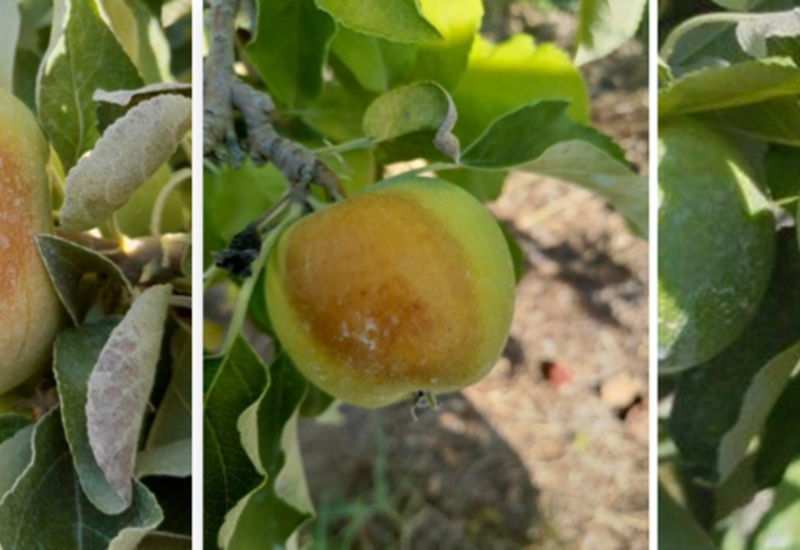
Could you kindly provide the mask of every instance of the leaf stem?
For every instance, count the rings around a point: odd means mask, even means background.
[[[150,225],[150,231],[151,235],[157,238],[161,238],[161,224],[166,202],[170,194],[182,183],[192,177],[192,172],[190,168],[184,168],[174,173],[159,193],[156,200],[152,211]]]

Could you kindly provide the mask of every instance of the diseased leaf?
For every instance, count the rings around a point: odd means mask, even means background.
[[[271,2],[259,2],[255,35],[246,49],[247,56],[262,79],[266,82],[273,97],[291,106],[307,103],[319,96],[323,87],[323,66],[327,56],[328,46],[336,31],[334,20],[314,4],[314,0],[278,0]]]
[[[119,515],[105,515],[87,500],[78,481],[62,426],[60,410],[54,409],[45,415],[36,426],[33,435],[33,460],[14,486],[0,502],[0,546],[5,550],[30,550],[34,548],[57,548],[61,550],[134,550],[146,533],[153,530],[162,521],[163,515],[153,495],[141,483],[135,482],[131,507]],[[57,487],[59,498],[52,498]]]
[[[30,424],[15,433],[15,434],[0,443],[0,502],[2,502],[3,498],[13,487],[30,463],[32,456],[32,450],[31,443],[34,427]]]
[[[10,93],[13,93],[14,72],[18,38],[20,34],[21,16],[16,2],[10,1],[0,2],[0,88]]]
[[[779,98],[800,95],[800,71],[791,59],[783,58],[768,58],[760,60],[743,62],[726,67],[701,70],[693,72],[677,80],[660,91],[658,100],[659,118],[749,105]]]
[[[180,95],[192,99],[192,88],[190,84],[180,83],[157,83],[133,90],[123,90],[113,91],[97,90],[92,97],[97,104],[98,125],[101,131],[105,131],[113,123],[138,104],[161,95]]]
[[[421,14],[418,0],[316,0],[316,6],[329,13],[340,24],[352,30],[366,34],[377,36],[394,42],[411,43],[440,40],[441,36],[434,26]]]
[[[191,100],[178,95],[161,95],[139,104],[108,128],[90,155],[82,159],[69,173],[66,180],[65,198],[61,213],[61,227],[66,231],[84,231],[98,226],[110,218],[114,212],[128,201],[134,192],[154,174],[158,168],[168,160],[191,127]]]
[[[267,369],[244,338],[240,336],[235,340],[227,356],[207,359],[204,364],[204,460],[204,499],[204,548],[218,548],[217,536],[229,510],[261,481],[262,477],[257,471],[244,450],[237,427],[237,421],[240,415],[259,398],[267,382]]]
[[[792,10],[762,14],[750,14],[736,25],[737,38],[743,50],[753,57],[762,58],[775,53],[770,51],[769,44],[770,40],[777,38],[789,39],[796,42],[800,39],[800,8]]]
[[[579,66],[601,58],[611,53],[636,34],[644,15],[648,0],[581,0],[578,14],[579,18],[576,45],[575,63]]]
[[[95,90],[137,89],[144,85],[135,67],[113,35],[100,18],[95,0],[55,0],[52,31],[48,49],[40,69],[37,87],[38,114],[46,133],[62,161],[65,171],[69,171],[87,150],[91,150],[100,135],[96,126],[95,104],[91,98]]]
[[[296,530],[311,515],[312,507],[306,485],[297,435],[297,425],[299,410],[305,395],[307,384],[304,377],[298,373],[286,355],[282,353],[270,368],[268,387],[257,403],[244,412],[239,419],[238,426],[245,447],[256,464],[257,469],[264,474],[265,478],[260,485],[246,496],[228,513],[220,533],[221,546],[227,550],[243,550],[249,548],[250,541],[257,540],[266,547],[283,548]]]
[[[81,486],[88,500],[101,511],[107,514],[116,514],[125,510],[129,504],[110,484],[95,458],[89,439],[86,408],[90,376],[113,330],[119,323],[119,319],[106,319],[100,322],[66,330],[56,340],[54,365],[61,405],[64,429]]]
[[[136,477],[141,478],[151,476],[163,476],[184,478],[192,475],[192,451],[191,438],[172,442],[162,446],[152,447],[141,452],[138,456],[136,466]]]
[[[119,286],[128,295],[132,295],[132,287],[117,265],[101,254],[73,242],[54,235],[37,235],[37,242],[41,256],[59,297],[76,325],[82,322],[89,306],[84,288],[82,284],[88,274],[94,274],[102,280],[108,280]]]
[[[89,380],[86,411],[90,444],[98,464],[112,488],[129,504],[133,496],[132,479],[143,418],[152,389],[159,357],[168,307],[172,289],[170,285],[158,285],[148,289],[135,301],[123,320],[112,332],[100,355]]]
[[[448,93],[436,83],[417,83],[392,90],[376,99],[368,108],[364,116],[364,133],[378,144],[377,154],[382,163],[386,163],[423,157],[429,159],[450,159],[458,161],[459,155],[459,141],[451,132],[457,119],[455,107]]]
[[[568,114],[575,122],[586,123],[588,119],[588,93],[581,75],[566,53],[551,44],[534,44],[530,36],[518,35],[503,43],[496,45],[477,35],[473,43],[468,66],[458,85],[452,93],[459,117],[454,132],[465,147],[479,137],[494,120],[538,100],[557,100],[569,102]]]

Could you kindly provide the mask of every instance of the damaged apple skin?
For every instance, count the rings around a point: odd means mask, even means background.
[[[478,201],[458,186],[433,178],[415,178],[375,184],[361,193],[300,220],[283,233],[269,259],[266,281],[267,308],[278,340],[300,371],[314,384],[342,401],[363,407],[379,407],[425,392],[434,395],[454,391],[473,384],[487,374],[501,353],[508,336],[514,310],[515,278],[508,246],[496,221]]]
[[[34,116],[24,104],[0,88],[0,395],[27,380],[50,360],[53,342],[62,322],[62,308],[40,257],[35,238],[39,234],[53,232],[49,185],[46,172],[49,148]]]

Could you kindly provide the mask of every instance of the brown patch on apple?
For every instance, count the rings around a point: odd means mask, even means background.
[[[25,267],[31,255],[37,254],[31,231],[31,191],[26,172],[20,165],[16,158],[16,147],[4,140],[0,140],[0,265],[0,303],[7,303],[16,292],[16,286],[25,274]],[[6,134],[4,138],[12,137]]]
[[[410,193],[394,191],[390,193],[372,193],[353,198],[295,226],[287,236],[285,291],[303,326],[336,363],[350,365],[355,370],[382,379],[419,380],[426,385],[441,382],[441,374],[451,366],[468,363],[467,358],[475,356],[480,338],[476,336],[479,324],[468,258],[448,227]]]

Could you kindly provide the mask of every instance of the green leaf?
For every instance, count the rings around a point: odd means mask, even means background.
[[[777,484],[784,475],[785,471],[792,461],[800,457],[800,434],[796,428],[796,419],[800,417],[800,376],[795,376],[786,387],[771,412],[763,430],[754,467],[756,481],[759,488],[771,487]]]
[[[505,225],[501,223],[499,226],[508,245],[514,268],[515,280],[518,284],[523,277],[525,272],[525,255],[520,246],[517,240],[509,231]]]
[[[191,335],[182,331],[178,331],[173,339],[171,347],[172,369],[172,377],[157,412],[149,433],[146,446],[148,449],[167,445],[177,441],[182,441],[192,436],[192,362]]]
[[[676,503],[664,488],[659,485],[658,492],[658,549],[663,550],[715,550],[715,546],[710,538],[703,530],[690,513]]]
[[[412,80],[430,80],[438,83],[448,90],[453,90],[458,84],[468,65],[471,48],[480,28],[484,10],[482,0],[420,0],[423,16],[437,29],[443,40],[419,43],[416,49],[416,60],[411,76]]]
[[[152,12],[140,1],[99,0],[112,30],[126,53],[136,66],[145,83],[149,84],[171,80],[170,68],[171,52],[169,43],[160,23],[160,18]]]
[[[153,530],[164,518],[154,496],[141,483],[135,482],[133,502],[129,510],[117,515],[105,515],[87,500],[78,481],[62,426],[60,411],[56,409],[47,414],[38,422],[33,435],[33,460],[12,489],[0,502],[0,544],[4,550],[29,550],[33,548],[58,548],[62,550],[133,550],[146,533]]]
[[[471,146],[462,154],[462,166],[485,170],[503,170],[512,169],[553,177],[585,188],[604,198],[625,216],[641,235],[647,236],[648,228],[648,190],[646,178],[638,176],[620,161],[621,151],[610,139],[590,128],[575,124],[565,114],[566,103],[553,101],[543,101],[527,106],[499,119]]]
[[[32,456],[32,448],[31,443],[34,426],[29,424],[18,431],[13,435],[0,443],[0,503],[6,494],[9,492],[30,463]]]
[[[113,330],[103,347],[89,378],[86,412],[89,441],[95,458],[111,487],[123,500],[126,504],[130,504],[133,494],[132,479],[143,420],[153,387],[164,334],[164,329],[172,288],[169,284],[149,287],[135,300],[123,319]]]
[[[733,345],[707,363],[683,373],[678,380],[670,422],[670,431],[680,451],[690,475],[715,483],[722,483],[741,461],[748,444],[762,428],[780,393],[789,381],[792,371],[800,358],[797,343],[800,339],[800,311],[785,305],[800,303],[800,254],[794,241],[794,231],[783,231],[779,236],[776,266],[770,286],[753,321]]]
[[[149,448],[138,454],[136,465],[136,477],[140,479],[151,476],[163,476],[184,478],[192,476],[192,438],[187,438],[159,446]]]
[[[665,117],[742,106],[784,97],[800,95],[800,69],[788,58],[769,58],[761,60],[744,62],[726,67],[701,70],[689,74],[677,80],[659,92],[659,117]]]
[[[246,49],[248,59],[269,88],[275,98],[291,106],[307,103],[320,95],[323,85],[323,68],[329,44],[335,33],[336,27],[332,17],[315,7],[314,0],[274,0],[257,3],[258,10],[255,36]]]
[[[158,532],[156,533],[148,534],[143,540],[137,548],[137,550],[192,550],[192,539],[184,535],[177,535],[169,533]]]
[[[313,104],[300,112],[305,120],[332,142],[345,142],[363,137],[363,127],[362,123],[364,112],[373,98],[356,95],[343,86],[335,83],[326,85],[322,96]]]
[[[477,35],[473,44],[468,67],[459,84],[452,94],[459,116],[454,132],[464,145],[470,145],[496,118],[539,100],[545,99],[570,101],[568,113],[575,122],[585,123],[588,119],[588,94],[582,77],[566,53],[549,44],[535,46],[529,36],[518,35],[496,46]]]
[[[17,414],[2,414],[0,417],[0,444],[14,436],[20,430],[31,424],[30,418]]]
[[[800,106],[796,98],[786,97],[749,105],[727,109],[711,111],[700,116],[706,123],[760,140],[779,144],[800,146]]]
[[[409,43],[437,40],[442,38],[436,29],[421,13],[418,0],[316,0],[316,5],[321,9],[327,12],[340,24],[352,30],[362,33],[376,36],[396,42]]]
[[[217,535],[224,522],[226,513],[262,480],[243,448],[237,426],[238,417],[259,398],[267,382],[266,368],[246,341],[240,336],[235,340],[227,356],[207,359],[204,363],[204,448],[203,453],[204,473],[204,548],[217,548]]]
[[[579,66],[606,56],[612,52],[635,35],[643,18],[648,0],[581,0],[578,15],[579,19],[576,43],[575,63]]]
[[[15,58],[20,32],[21,18],[18,6],[15,2],[4,2],[0,4],[0,88],[8,92],[13,94],[14,71],[15,65]]]
[[[168,164],[164,164],[132,194],[126,204],[116,211],[116,218],[118,226],[123,234],[131,238],[151,236],[150,222],[153,208],[158,197],[172,176],[172,171]],[[162,215],[160,228],[163,233],[176,233],[184,230],[183,215],[183,205],[179,194],[173,192],[167,197]]]
[[[753,537],[751,550],[792,550],[800,547],[800,524],[797,520],[800,515],[800,461],[796,461],[787,471],[783,480],[776,490],[773,503],[769,511],[761,521]]]
[[[284,548],[295,531],[311,514],[312,508],[306,485],[297,435],[297,426],[299,410],[306,393],[306,382],[304,377],[298,373],[284,353],[271,366],[269,373],[269,385],[259,401],[241,416],[239,426],[245,447],[249,449],[258,469],[266,476],[261,485],[239,502],[226,518],[220,538],[226,550],[248,549],[255,539],[266,548]]]
[[[370,105],[364,115],[364,131],[367,136],[376,142],[378,160],[384,164],[418,158],[459,160],[459,142],[451,132],[457,117],[454,104],[448,93],[436,83],[416,83],[393,90],[381,96]]]
[[[401,82],[411,70],[414,64],[416,52],[412,46],[393,42],[380,38],[353,31],[341,26],[331,44],[331,51],[349,70],[360,86],[369,92],[380,93],[386,92]]]
[[[84,284],[87,274],[93,274],[101,281],[108,281],[117,287],[129,297],[132,293],[132,287],[117,265],[101,254],[73,242],[54,235],[37,235],[37,242],[42,259],[59,297],[76,325],[81,323],[89,308],[87,289]]]
[[[111,486],[97,462],[90,445],[87,427],[86,407],[89,379],[93,369],[112,331],[118,324],[118,319],[108,319],[97,323],[67,330],[61,333],[56,340],[54,367],[62,409],[64,429],[74,461],[75,469],[84,492],[89,501],[101,511],[108,514],[116,514],[124,510],[128,504]]]
[[[443,170],[437,173],[437,176],[453,183],[463,188],[471,194],[481,202],[488,202],[496,200],[500,195],[502,191],[507,172],[503,171],[481,171],[463,168],[455,170]]]
[[[92,96],[96,89],[112,90],[140,88],[143,83],[135,67],[113,35],[100,18],[95,0],[56,0],[50,45],[39,74],[37,89],[39,118],[66,171],[72,168],[84,153],[92,148],[99,137],[95,108]]]

